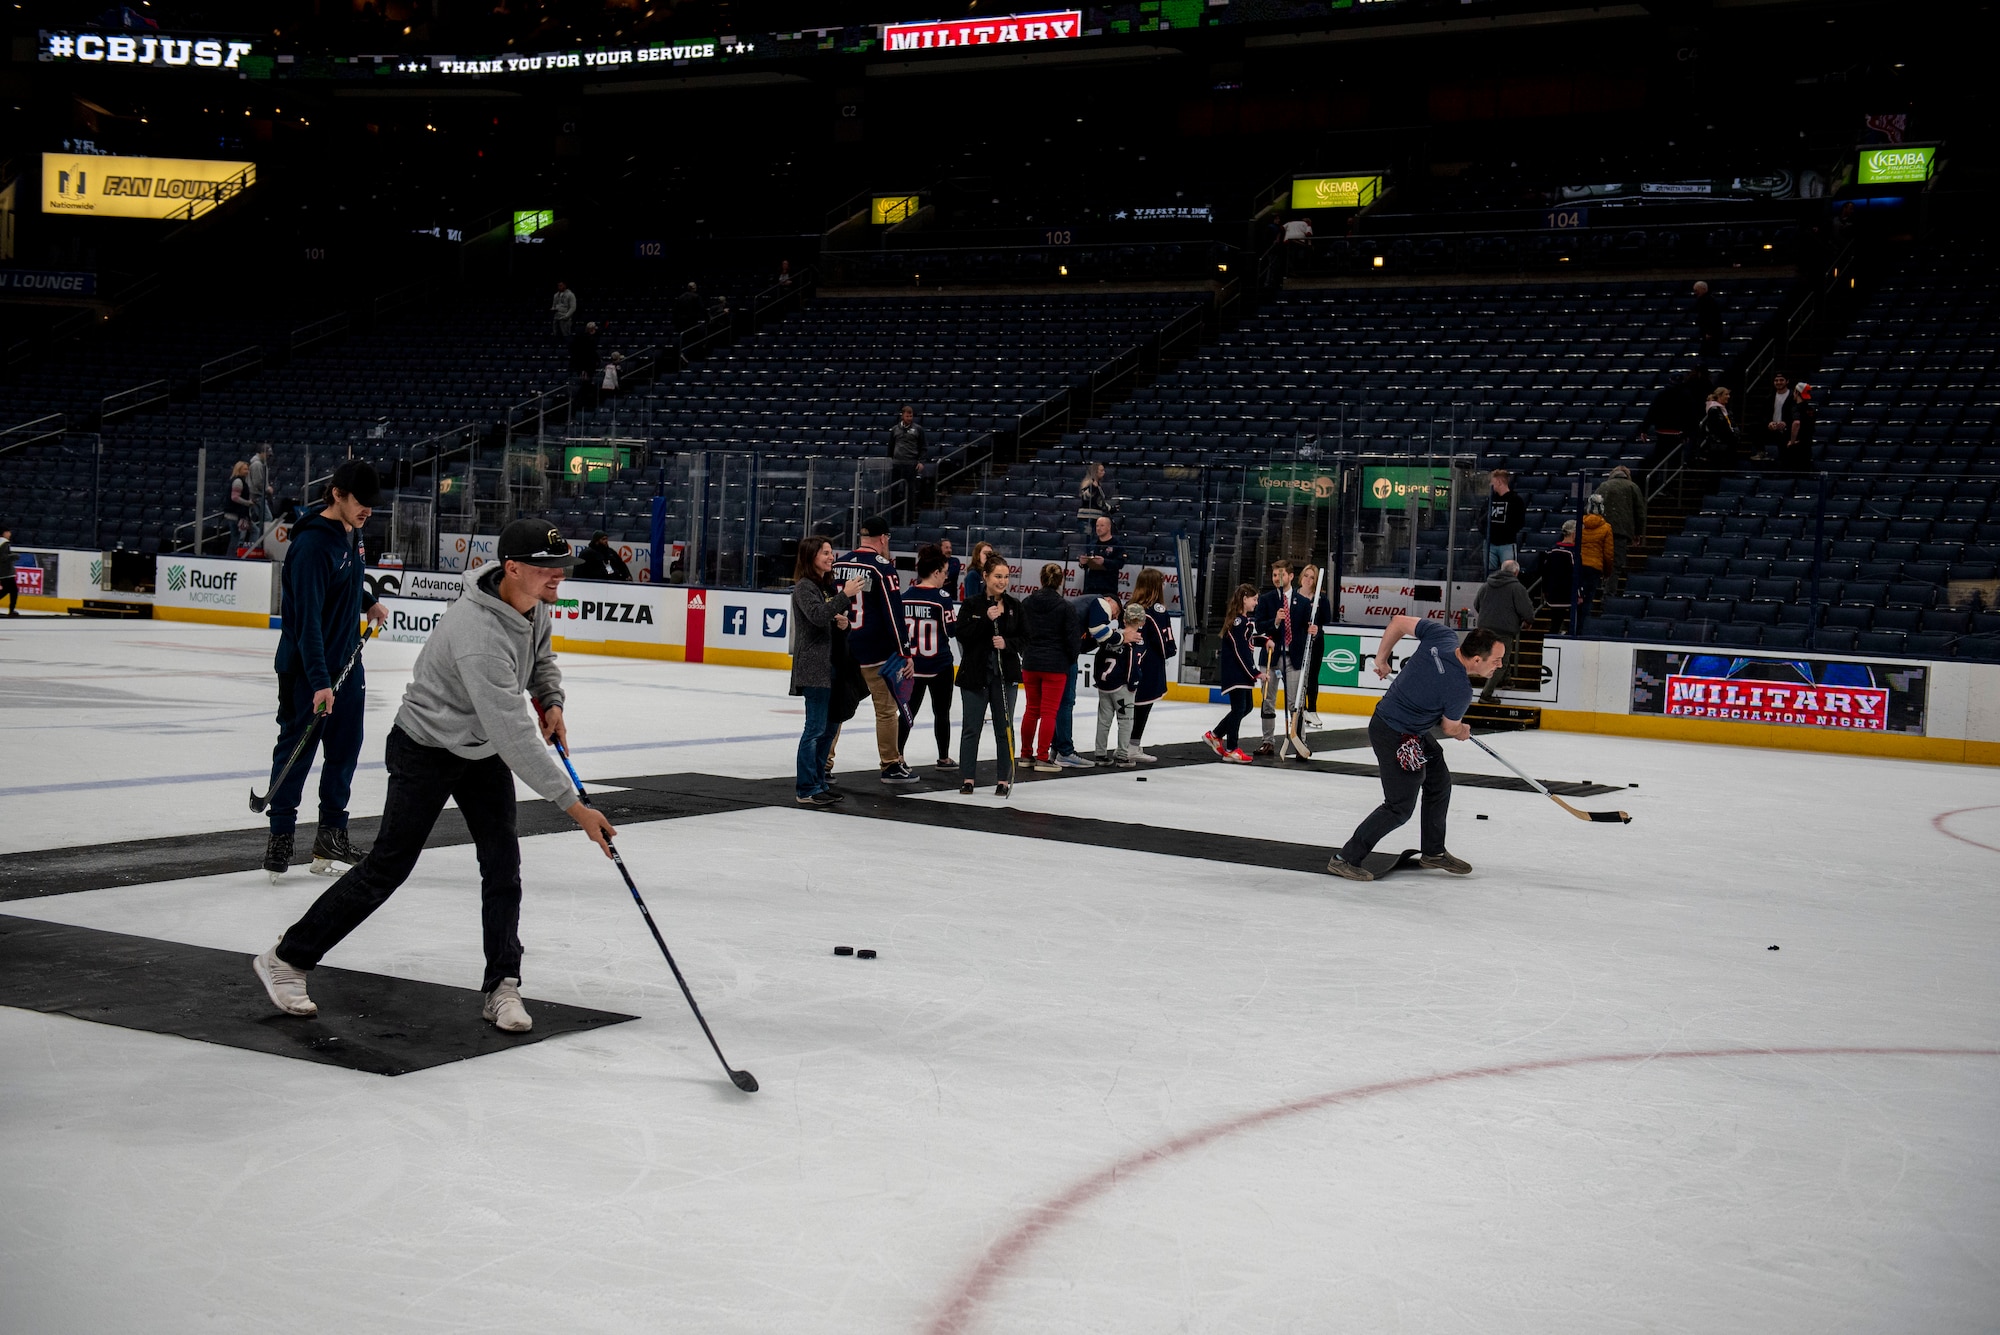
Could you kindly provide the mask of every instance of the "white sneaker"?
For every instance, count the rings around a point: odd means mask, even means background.
[[[1135,744],[1127,753],[1130,759],[1141,764],[1153,764],[1158,762],[1159,757],[1145,751],[1139,746]]]
[[[274,1005],[282,1012],[299,1016],[310,1017],[317,1015],[317,1006],[308,995],[305,972],[286,963],[275,954],[275,946],[253,959],[253,969]]]
[[[518,991],[519,979],[508,978],[502,980],[488,995],[482,1010],[482,1017],[506,1032],[528,1032],[532,1027],[532,1022]]]

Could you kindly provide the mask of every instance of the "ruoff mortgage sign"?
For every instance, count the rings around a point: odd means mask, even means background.
[[[885,52],[911,51],[1073,39],[1082,32],[1082,11],[1069,10],[1034,14],[885,25],[882,30],[882,47]]]
[[[137,34],[84,32],[41,32],[39,59],[45,61],[100,63],[162,69],[238,69],[243,58],[253,53],[254,44],[250,41],[203,38],[182,38],[156,33]]]

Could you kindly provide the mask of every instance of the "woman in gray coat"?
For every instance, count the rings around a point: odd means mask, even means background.
[[[837,588],[829,580],[836,553],[827,537],[815,535],[800,540],[792,600],[793,641],[790,692],[806,700],[806,719],[797,752],[796,799],[801,805],[826,807],[841,799],[826,783],[826,768],[836,730],[830,718],[834,688],[834,636],[848,629],[847,611],[863,588],[859,577]]]

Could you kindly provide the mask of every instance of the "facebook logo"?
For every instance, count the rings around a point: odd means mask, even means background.
[[[724,606],[724,635],[747,635],[747,608],[743,606]]]
[[[787,625],[787,611],[781,608],[771,608],[764,611],[763,626],[763,635],[768,638],[779,638],[785,636]]]

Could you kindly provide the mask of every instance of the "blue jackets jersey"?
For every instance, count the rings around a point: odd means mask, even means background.
[[[320,511],[294,528],[282,570],[281,632],[274,665],[279,674],[302,674],[313,691],[330,688],[358,642],[361,615],[377,601],[365,586],[363,560],[345,526]],[[358,661],[349,682],[357,686],[363,681],[363,670]]]
[[[1093,683],[1101,691],[1113,691],[1133,686],[1136,663],[1139,655],[1137,645],[1126,643],[1121,636],[1098,650],[1093,660]]]
[[[899,576],[892,561],[862,548],[841,557],[834,566],[834,582],[841,585],[854,578],[862,578],[866,586],[849,611],[848,647],[855,662],[864,665],[877,665],[898,654],[908,656],[903,643],[903,615]]]
[[[901,595],[906,642],[917,679],[939,676],[950,678],[953,668],[951,640],[955,608],[947,589],[917,585]]]
[[[1252,689],[1259,680],[1256,643],[1257,633],[1254,615],[1242,615],[1230,622],[1218,654],[1218,660],[1221,673],[1221,690],[1227,692]]]
[[[1169,679],[1166,661],[1178,654],[1171,623],[1163,608],[1157,605],[1148,610],[1148,621],[1140,627],[1142,638],[1136,649],[1133,685],[1137,704],[1149,704],[1165,697]]]
[[[1444,719],[1461,721],[1473,698],[1469,677],[1457,658],[1458,638],[1454,631],[1440,621],[1420,619],[1413,637],[1419,646],[1403,663],[1375,710],[1375,717],[1404,735],[1425,733]]]
[[[1274,655],[1286,659],[1292,668],[1303,668],[1307,656],[1312,608],[1310,601],[1294,587],[1282,594],[1275,588],[1263,591],[1256,604],[1255,617],[1259,636],[1272,642]],[[1288,608],[1288,625],[1281,626],[1277,620],[1280,607]]]

